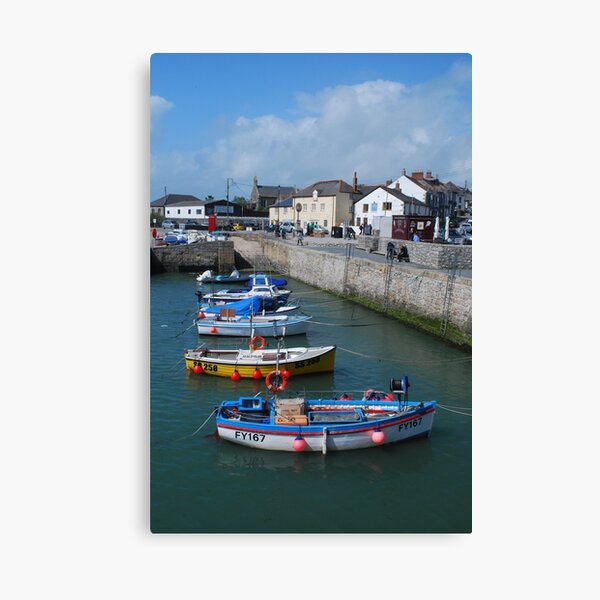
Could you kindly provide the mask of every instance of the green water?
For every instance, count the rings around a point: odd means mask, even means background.
[[[287,388],[327,397],[331,390],[359,392],[368,388],[387,389],[391,377],[409,376],[411,400],[436,400],[446,408],[438,408],[430,438],[356,451],[306,454],[260,451],[222,441],[216,436],[213,418],[197,433],[193,435],[220,401],[265,390],[264,383],[246,380],[235,383],[226,378],[194,374],[186,371],[181,359],[184,350],[204,341],[215,347],[239,347],[244,339],[198,336],[191,324],[195,309],[197,284],[193,274],[159,274],[151,277],[151,530],[156,533],[458,533],[471,532],[471,357],[431,337],[371,311],[291,279],[288,286],[314,320],[331,325],[311,324],[307,335],[288,337],[287,346],[337,344],[335,373],[299,377]]]

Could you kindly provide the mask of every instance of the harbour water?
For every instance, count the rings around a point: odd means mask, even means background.
[[[287,337],[287,347],[336,344],[337,348],[335,372],[290,379],[288,389],[316,397],[330,397],[332,390],[359,396],[366,388],[388,389],[390,377],[409,376],[411,400],[435,400],[439,403],[431,437],[397,444],[347,452],[314,453],[270,452],[247,448],[219,440],[215,433],[214,418],[207,419],[220,401],[267,391],[263,381],[243,380],[234,383],[229,379],[185,371],[182,352],[203,342],[211,347],[234,348],[249,342],[240,338],[198,336],[192,322],[195,315],[197,282],[194,274],[169,274],[151,276],[151,530],[156,533],[466,533],[471,531],[471,357],[434,338],[352,303],[289,278],[289,286],[305,312],[314,316],[307,335]],[[274,345],[274,338],[267,338],[267,345]]]

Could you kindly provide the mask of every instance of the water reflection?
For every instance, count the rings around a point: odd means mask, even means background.
[[[318,452],[303,453],[266,451],[240,446],[224,441],[220,441],[215,457],[215,462],[220,467],[237,470],[272,471],[288,471],[299,474],[305,472],[320,472],[325,475],[330,475],[347,472],[349,468],[356,472],[371,472],[375,474],[383,474],[391,469],[395,473],[409,473],[418,472],[429,464],[433,458],[432,447],[429,439],[420,439],[361,450],[329,452],[325,455]]]

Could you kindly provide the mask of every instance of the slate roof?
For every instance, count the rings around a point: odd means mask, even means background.
[[[351,194],[355,193],[353,187],[349,184],[340,179],[336,180],[331,180],[319,181],[311,185],[306,187],[293,195],[296,197],[312,197],[312,193],[316,189],[319,195],[329,196],[336,195],[339,193],[346,193]]]
[[[389,188],[384,185],[376,186],[375,185],[374,189],[378,189],[380,188],[396,198],[401,200],[404,202],[418,205],[423,206],[427,206],[426,203],[419,200],[414,197],[410,197],[401,192],[399,189]],[[357,199],[357,202],[361,200],[365,199],[365,197]]]
[[[181,203],[187,202],[187,205],[195,205],[205,202],[201,200],[192,195],[168,194],[154,201],[149,204],[153,207],[159,207],[169,205],[177,204],[182,205],[186,205]]]
[[[295,188],[292,186],[273,186],[257,185],[258,192],[260,197],[273,198],[282,197],[287,197],[295,192]]]
[[[278,202],[277,202],[269,207],[269,209],[280,207],[291,207],[293,204],[293,199],[291,196],[289,197]]]

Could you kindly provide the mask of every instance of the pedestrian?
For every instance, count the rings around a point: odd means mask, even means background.
[[[405,262],[409,262],[409,258],[408,251],[406,245],[402,245],[397,255],[399,263],[400,262],[405,261]]]
[[[155,227],[154,226],[152,230],[151,234],[152,232],[152,236],[155,240],[157,236],[157,231]]]
[[[395,250],[395,246],[393,242],[389,241],[388,240],[387,247],[386,260],[390,260],[393,261]]]
[[[297,235],[297,245],[303,245],[303,233],[302,229],[299,229]]]
[[[362,224],[360,224],[359,227],[359,235],[362,235],[363,233],[363,229],[364,229]]]
[[[420,240],[420,238],[417,232],[415,230],[414,234],[413,232],[412,241],[417,242],[421,241]]]

